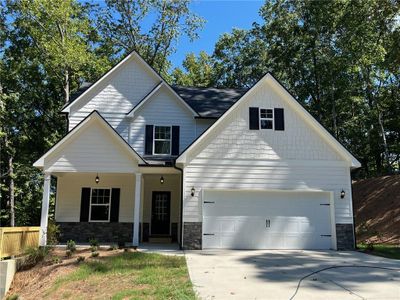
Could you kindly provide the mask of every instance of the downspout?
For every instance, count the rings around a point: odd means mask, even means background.
[[[354,249],[357,250],[357,246],[356,231],[355,217],[354,204],[354,197],[352,181],[352,173],[350,169],[350,180],[351,196],[352,202],[351,200],[352,208],[353,226],[353,235],[354,245]]]
[[[173,167],[181,172],[181,178],[180,182],[181,186],[181,191],[180,208],[180,241],[179,245],[181,250],[183,249],[183,191],[183,169],[176,166],[176,160],[174,160],[174,162]]]

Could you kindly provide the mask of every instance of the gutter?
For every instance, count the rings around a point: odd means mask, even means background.
[[[176,161],[175,159],[173,166],[173,167],[181,172],[181,179],[180,181],[181,185],[181,189],[180,210],[180,242],[179,244],[180,250],[183,250],[183,191],[183,169],[176,166]]]

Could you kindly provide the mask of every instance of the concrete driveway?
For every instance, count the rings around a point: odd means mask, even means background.
[[[220,250],[216,251],[186,251],[185,255],[187,260],[190,276],[196,291],[201,299],[308,299],[338,300],[355,299],[400,299],[400,261],[381,258],[356,252],[316,251],[255,251]],[[334,266],[339,266],[339,268],[332,268],[313,274],[311,273]],[[301,278],[311,274],[300,282]]]

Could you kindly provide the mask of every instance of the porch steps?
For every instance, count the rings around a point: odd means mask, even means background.
[[[169,235],[150,235],[149,238],[149,243],[164,244],[172,243],[172,237]]]

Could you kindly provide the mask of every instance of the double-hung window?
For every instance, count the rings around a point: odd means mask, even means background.
[[[90,209],[90,221],[102,221],[106,222],[110,221],[110,212],[111,194],[111,190],[104,188],[91,188]]]
[[[154,135],[153,144],[154,142],[153,149],[153,155],[170,155],[171,153],[171,127],[169,126],[154,126]]]
[[[273,117],[274,112],[273,109],[260,109],[260,128],[263,129],[273,129],[274,123],[274,115]]]

